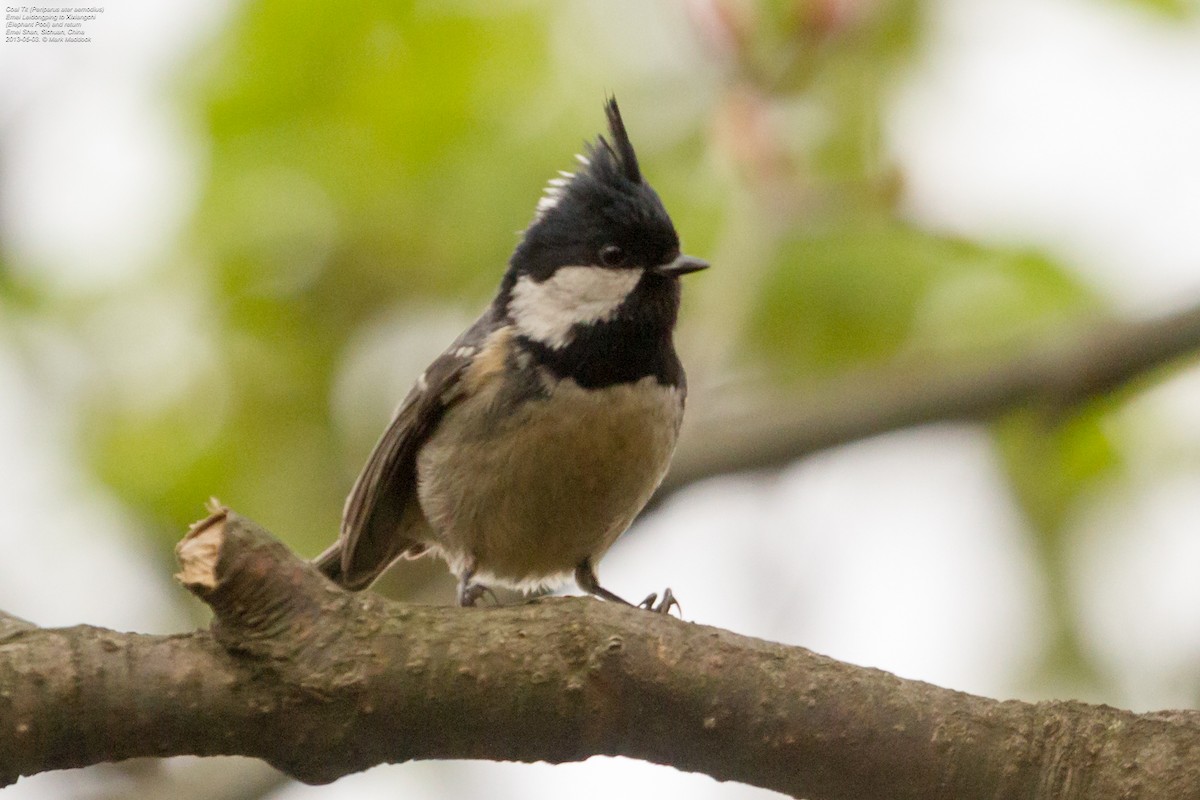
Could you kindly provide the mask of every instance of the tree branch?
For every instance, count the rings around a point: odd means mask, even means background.
[[[804,399],[766,405],[730,419],[686,427],[671,470],[659,492],[660,497],[694,481],[731,472],[781,466],[814,452],[893,430],[932,422],[987,420],[1020,407],[1039,406],[1058,412],[1125,384],[1200,349],[1200,309],[1200,305],[1154,319],[1138,321],[1105,321],[1039,344],[1019,356],[983,365],[964,363],[956,368],[902,365],[831,380]]]
[[[12,636],[14,636],[18,633],[36,628],[34,624],[6,612],[0,610],[0,643]]]
[[[1200,712],[1141,714],[1070,702],[1032,704],[992,701],[837,662],[806,651],[587,598],[553,599],[513,607],[478,609],[412,607],[341,591],[256,526],[224,509],[194,528],[180,545],[181,581],[213,608],[212,630],[168,637],[127,634],[83,626],[65,629],[21,628],[0,642],[0,787],[25,774],[140,756],[241,754],[258,757],[307,782],[320,783],[380,763],[422,758],[575,761],[599,754],[623,755],[811,798],[1056,798],[1185,797],[1200,793]]]

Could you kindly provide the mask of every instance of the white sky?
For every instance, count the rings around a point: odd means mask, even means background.
[[[907,175],[909,214],[927,224],[970,236],[1038,245],[1059,254],[1127,310],[1150,313],[1200,297],[1200,26],[1157,21],[1117,3],[1076,0],[943,0],[933,7],[931,48],[898,88],[888,130],[892,149]],[[1041,640],[1043,591],[986,440],[968,428],[948,426],[896,434],[815,457],[771,480],[729,479],[691,488],[639,525],[642,534],[619,546],[603,564],[607,584],[630,597],[671,583],[689,617],[953,687],[1003,696],[1019,687]],[[112,286],[149,268],[169,247],[192,207],[197,158],[184,123],[161,100],[161,81],[188,42],[217,24],[225,4],[119,0],[94,27],[94,45],[67,51],[0,46],[0,123],[3,127],[0,230],[20,263],[79,289]],[[71,464],[72,362],[45,388],[35,389],[10,344],[0,337],[0,505],[6,510],[0,605],[44,624],[83,622],[161,631],[176,588],[127,541],[122,513]],[[1086,633],[1106,659],[1123,693],[1109,702],[1160,705],[1191,700],[1200,653],[1200,611],[1193,566],[1200,563],[1200,537],[1196,537],[1200,473],[1193,461],[1164,484],[1153,471],[1080,526],[1078,570]],[[568,767],[475,764],[387,766],[319,789],[289,786],[274,798],[501,796],[598,798],[618,795],[747,798],[769,794],[628,761],[599,759]],[[1200,379],[1193,374],[1148,393],[1127,412],[1155,447],[1200,440]],[[5,799],[60,797],[80,788],[76,774],[53,774],[18,783]],[[731,584],[726,576],[752,570],[754,586]],[[113,585],[96,585],[98,572],[120,575]]]
[[[1118,0],[942,0],[931,22],[935,45],[896,99],[890,132],[894,152],[905,168],[909,210],[924,222],[969,235],[1041,246],[1064,257],[1120,306],[1139,311],[1159,310],[1200,297],[1200,108],[1200,20],[1185,24],[1144,14]]]

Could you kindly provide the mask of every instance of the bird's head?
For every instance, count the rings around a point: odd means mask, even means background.
[[[679,238],[658,194],[645,182],[614,97],[605,103],[611,140],[602,135],[587,145],[575,172],[552,179],[537,206],[536,214],[513,254],[500,292],[506,313],[524,334],[552,346],[562,346],[570,340],[573,326],[605,321],[615,315],[635,289],[660,287],[677,298],[677,277],[709,266],[702,260],[681,254]]]

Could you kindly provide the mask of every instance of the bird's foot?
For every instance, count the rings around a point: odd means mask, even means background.
[[[657,613],[670,614],[671,609],[674,608],[679,611],[680,616],[682,619],[682,608],[670,588],[663,589],[661,600],[658,600],[658,593],[652,593],[645,598],[637,607]]]
[[[472,607],[476,605],[477,601],[485,595],[490,596],[495,605],[499,606],[500,602],[498,597],[492,589],[484,585],[477,583],[468,583],[464,582],[459,584],[458,593],[458,604],[463,607]]]
[[[600,586],[590,559],[586,559],[577,566],[575,572],[575,578],[580,588],[589,594],[599,597],[605,600],[631,606],[635,605],[601,586]],[[673,606],[682,615],[682,609],[670,588],[666,588],[663,592],[661,601],[658,601],[658,593],[653,593],[648,596],[640,603],[636,607],[659,613],[669,614]]]

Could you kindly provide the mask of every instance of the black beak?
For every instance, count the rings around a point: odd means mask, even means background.
[[[681,254],[672,261],[654,268],[653,271],[661,275],[676,277],[706,269],[710,266],[707,262],[701,259]]]

